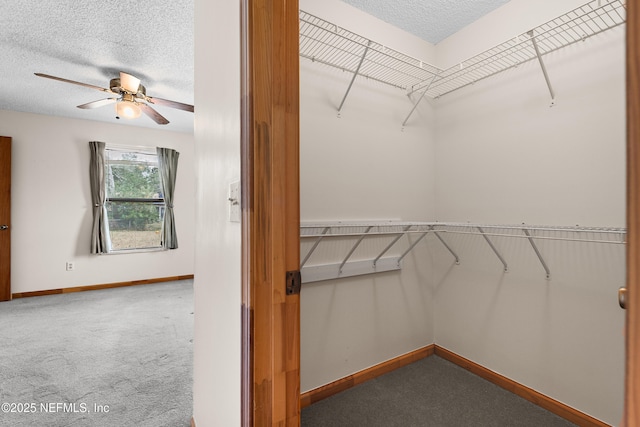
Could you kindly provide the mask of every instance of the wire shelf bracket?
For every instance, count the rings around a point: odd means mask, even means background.
[[[455,264],[457,265],[461,264],[458,256],[440,234],[439,232],[434,229],[436,228],[432,225],[431,224],[430,228],[438,239],[444,246],[453,256],[455,260]]]
[[[539,49],[533,30],[530,30],[528,33],[531,39],[531,41],[544,76],[547,85],[551,96],[551,107],[555,105],[555,96],[546,67]]]
[[[373,227],[374,226],[368,226],[364,233],[357,241],[352,247],[351,249],[340,265],[339,268],[339,273],[343,273],[342,272],[344,266],[357,248],[362,242],[367,235]]]
[[[341,102],[338,108],[338,117],[340,117],[341,111],[345,101],[352,87],[354,82],[360,71],[362,64],[364,61],[367,53],[371,44],[371,41],[369,41],[364,51],[350,82]]]
[[[415,103],[413,107],[405,119],[402,124],[402,128],[404,129],[404,127],[409,119],[412,115],[418,106],[419,104],[427,93],[431,85],[435,80],[437,77],[437,75],[434,75],[434,76],[426,87],[423,92],[419,98]]]
[[[503,265],[505,274],[507,271],[508,273],[508,266],[506,262],[493,243],[490,239],[485,233],[482,227],[478,226],[477,229],[482,235],[490,247],[499,259]]]
[[[377,264],[378,261],[405,235],[404,232],[409,231],[412,227],[412,225],[408,225],[403,228],[402,233],[398,233],[398,234],[382,251],[373,261],[373,267],[376,268]]]
[[[551,280],[551,274],[548,266],[547,265],[534,240],[528,229],[524,228],[523,227],[523,232],[527,237],[532,247],[540,262],[546,273],[546,278],[547,280]]]

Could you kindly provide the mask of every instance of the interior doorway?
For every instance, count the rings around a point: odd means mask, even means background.
[[[0,301],[9,301],[11,297],[11,198],[11,137],[0,137]]]

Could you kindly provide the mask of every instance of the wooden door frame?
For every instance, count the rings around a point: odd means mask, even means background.
[[[627,243],[627,285],[626,342],[625,403],[624,421],[623,425],[628,427],[640,425],[640,289],[638,285],[640,281],[640,7],[637,1],[627,1],[627,19],[626,62],[627,80],[626,84],[627,100]]]
[[[242,235],[242,287],[243,291],[242,330],[242,426],[299,426],[300,396],[299,294],[286,295],[287,272],[299,271],[299,53],[299,13],[297,0],[241,0],[241,69],[242,91],[241,117]]]
[[[12,139],[9,137],[0,136],[0,144],[3,146],[7,145],[9,147],[0,147],[0,165],[2,165],[0,172],[0,177],[3,181],[7,180],[9,184],[9,204],[0,206],[0,225],[8,225],[9,229],[0,231],[8,237],[8,244],[4,244],[0,243],[0,254],[2,254],[4,261],[0,262],[0,269],[6,263],[5,267],[0,273],[0,301],[8,301],[12,299],[11,286],[11,202],[11,144]],[[4,166],[8,163],[8,167]]]

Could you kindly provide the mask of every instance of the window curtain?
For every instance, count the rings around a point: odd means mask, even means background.
[[[96,141],[89,142],[90,150],[90,186],[93,209],[93,225],[91,237],[91,254],[101,254],[110,252],[111,248],[109,236],[109,228],[107,220],[105,200],[106,200],[105,179],[105,143]]]
[[[175,184],[177,172],[179,153],[173,149],[157,147],[157,151],[159,170],[161,181],[162,189],[166,207],[162,229],[162,244],[165,249],[174,249],[178,248],[178,241],[175,227],[174,210],[173,204],[174,198]]]

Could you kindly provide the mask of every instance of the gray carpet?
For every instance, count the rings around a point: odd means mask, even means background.
[[[19,299],[0,304],[0,426],[23,427],[100,427],[104,426],[123,427],[189,427],[192,413],[193,309],[193,284],[191,280],[181,281],[114,289]]]
[[[437,356],[431,356],[316,403],[302,410],[302,427],[358,427],[362,426],[375,427],[419,427],[566,427],[575,425]]]

